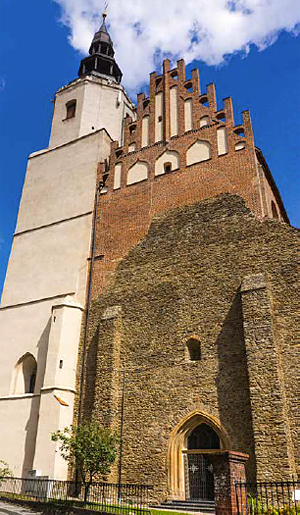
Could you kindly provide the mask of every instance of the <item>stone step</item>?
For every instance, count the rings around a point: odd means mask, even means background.
[[[204,500],[193,500],[189,501],[169,501],[161,502],[160,505],[154,505],[150,507],[154,508],[169,511],[179,511],[198,513],[208,513],[210,514],[215,513],[215,505],[214,501]]]

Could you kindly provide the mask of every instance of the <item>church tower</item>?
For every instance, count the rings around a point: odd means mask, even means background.
[[[67,465],[55,451],[56,444],[50,440],[50,433],[72,424],[74,401],[76,396],[75,381],[79,339],[83,312],[85,307],[86,287],[97,170],[98,163],[109,159],[111,142],[115,140],[122,141],[123,120],[126,115],[135,116],[133,105],[121,84],[122,73],[114,58],[113,43],[106,27],[104,13],[102,25],[92,41],[88,57],[82,60],[78,78],[60,89],[55,96],[53,123],[48,147],[29,156],[28,165],[0,311],[0,351],[1,373],[0,396],[0,457],[9,463],[15,477],[26,477],[29,471],[36,470],[41,475],[66,480]]]

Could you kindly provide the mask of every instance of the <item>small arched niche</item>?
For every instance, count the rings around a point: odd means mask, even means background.
[[[235,150],[238,151],[244,149],[246,145],[244,141],[241,141],[235,144]]]
[[[279,214],[276,206],[273,200],[271,202],[272,215],[273,219],[279,220]]]
[[[190,338],[187,342],[186,344],[187,358],[189,361],[200,361],[201,357],[201,349],[200,342],[198,339],[194,338]]]
[[[37,373],[37,363],[35,357],[30,353],[25,353],[18,361],[15,367],[13,381],[12,395],[18,395],[31,393],[33,394],[35,390],[36,377]]]
[[[149,166],[147,162],[143,161],[138,161],[129,169],[127,177],[127,185],[129,185],[140,182],[148,178],[149,168]]]
[[[187,166],[204,161],[209,160],[211,157],[211,145],[208,141],[202,140],[197,140],[187,151],[186,160],[187,158]]]
[[[178,152],[168,150],[165,152],[156,160],[155,165],[155,175],[158,176],[170,171],[173,171],[179,168],[179,156]]]
[[[209,116],[202,116],[200,119],[200,128],[205,127],[203,126],[208,126],[209,124]]]

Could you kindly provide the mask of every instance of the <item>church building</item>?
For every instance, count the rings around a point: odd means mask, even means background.
[[[201,87],[198,68],[187,79],[183,59],[173,69],[168,58],[163,63],[162,74],[150,73],[150,95],[138,94],[136,107],[121,84],[122,73],[116,61],[104,14],[103,23],[93,40],[88,55],[80,64],[79,77],[56,92],[49,148],[30,154],[0,311],[0,359],[2,380],[0,386],[0,458],[6,460],[16,477],[27,477],[29,473],[62,480],[70,477],[66,466],[49,434],[86,419],[94,419],[118,431],[122,444],[109,481],[153,485],[156,501],[201,498],[213,499],[213,472],[218,457],[227,453],[236,461],[245,463],[248,480],[286,480],[298,477],[299,461],[297,454],[299,423],[297,368],[297,327],[296,229],[291,226],[281,198],[262,151],[255,146],[249,110],[242,113],[242,124],[236,125],[230,96],[224,99],[222,108],[218,110],[215,84]]]

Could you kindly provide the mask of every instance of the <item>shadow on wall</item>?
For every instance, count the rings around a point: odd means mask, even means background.
[[[95,404],[95,388],[97,369],[97,357],[98,351],[99,333],[100,329],[98,324],[96,331],[95,331],[88,347],[86,358],[84,375],[85,379],[84,392],[82,402],[82,416],[84,420],[88,420],[91,418],[92,414]]]
[[[221,424],[229,434],[232,446],[232,450],[243,452],[249,454],[249,459],[246,465],[247,480],[256,481],[256,465],[255,450],[251,409],[248,371],[244,338],[242,305],[239,291],[235,296],[229,310],[223,323],[221,331],[217,337],[218,361],[219,368],[217,379],[217,388],[220,420]]]
[[[40,397],[39,395],[32,398],[30,414],[25,427],[26,435],[24,449],[24,458],[22,470],[22,477],[27,477],[28,470],[32,470],[33,465],[36,441],[40,402]],[[35,389],[35,393],[39,394],[42,386],[43,386],[45,373],[49,339],[51,323],[51,318],[50,318],[39,339],[37,346],[37,375]]]

